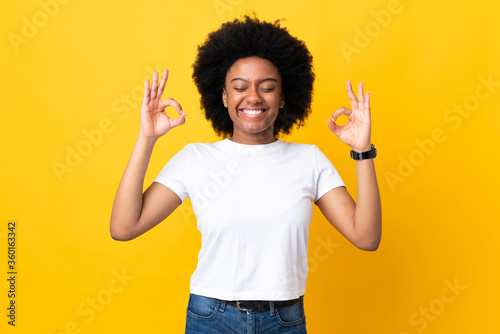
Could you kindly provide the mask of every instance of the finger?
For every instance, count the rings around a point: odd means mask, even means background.
[[[144,92],[143,101],[143,105],[148,104],[150,100],[150,89],[149,82],[146,78],[145,83]]]
[[[344,107],[341,107],[333,112],[332,116],[332,120],[335,121],[336,121],[339,116],[344,115],[348,116],[348,117],[352,114],[352,110],[348,108]]]
[[[341,131],[342,127],[342,126],[337,125],[333,120],[329,119],[327,119],[328,126],[331,131],[336,135],[338,136],[340,131]]]
[[[369,116],[370,112],[370,102],[369,104],[370,98],[370,92],[367,92],[365,95],[364,108],[364,110]]]
[[[170,106],[177,110],[177,111],[180,115],[183,113],[181,105],[178,102],[171,98],[159,102],[160,110],[164,110],[165,108]]]
[[[364,101],[363,82],[360,82],[358,85],[358,107],[364,107]]]
[[[155,71],[153,75],[153,79],[151,89],[151,99],[155,99],[157,95],[158,83],[158,72]]]
[[[347,91],[350,101],[351,107],[353,110],[358,108],[358,100],[352,89],[352,85],[350,80],[348,80],[347,83]]]
[[[163,75],[159,85],[158,90],[157,98],[160,99],[162,97],[167,80],[168,76],[168,70],[166,69],[164,69]]]
[[[172,119],[170,119],[170,123],[172,127],[175,127],[181,125],[185,123],[186,115],[185,111],[184,113],[183,111],[180,116],[176,118]]]

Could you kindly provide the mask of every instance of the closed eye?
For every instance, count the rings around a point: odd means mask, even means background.
[[[243,92],[247,90],[249,88],[245,87],[233,87],[233,91],[234,90],[238,92]],[[273,92],[275,89],[275,87],[269,87],[267,88],[260,88],[260,91],[265,92]]]

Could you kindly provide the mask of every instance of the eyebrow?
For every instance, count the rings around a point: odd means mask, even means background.
[[[278,81],[277,79],[273,78],[266,78],[259,81],[259,83],[262,83],[268,81],[272,81],[277,83]],[[248,83],[248,80],[242,78],[236,77],[238,78],[234,78],[229,82],[238,81],[242,81],[246,83]]]

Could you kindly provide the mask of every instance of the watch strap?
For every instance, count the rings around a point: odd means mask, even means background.
[[[355,160],[360,160],[371,159],[377,157],[377,151],[374,145],[372,143],[371,148],[371,150],[363,152],[356,152],[353,150],[350,151],[351,158]]]

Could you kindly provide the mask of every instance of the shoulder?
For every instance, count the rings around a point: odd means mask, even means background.
[[[285,151],[289,153],[295,153],[312,154],[316,154],[316,152],[320,152],[318,146],[314,144],[302,143],[288,142],[284,142]]]
[[[201,159],[213,157],[212,158],[220,157],[221,154],[224,154],[224,148],[221,142],[203,143],[205,142],[196,142],[185,145],[179,153],[185,156],[189,156],[191,160],[192,159]]]
[[[220,142],[205,143],[203,142],[197,142],[195,143],[191,143],[186,145],[184,149],[189,150],[193,152],[203,152],[207,151],[220,150],[221,146]]]
[[[195,142],[193,143],[189,143],[184,146],[181,150],[182,151],[187,151],[206,150],[215,149],[219,146],[218,144],[219,142],[208,143],[200,142]]]
[[[308,161],[315,165],[319,168],[326,167],[332,167],[332,163],[327,155],[320,149],[318,145],[314,144],[298,143],[287,143],[286,145],[287,149],[285,150],[287,155],[290,156],[292,155],[298,157],[304,163]]]

